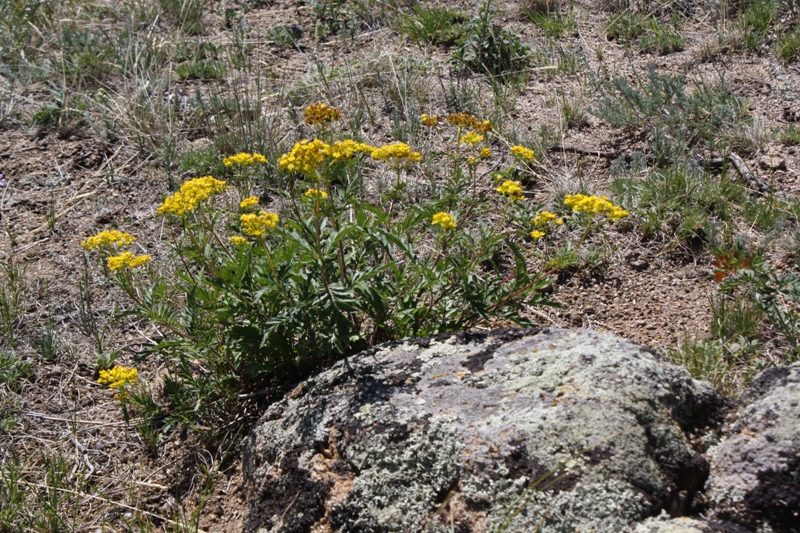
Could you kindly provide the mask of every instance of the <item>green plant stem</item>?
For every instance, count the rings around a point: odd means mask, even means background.
[[[277,269],[272,256],[271,251],[265,239],[259,236],[258,238],[260,243],[265,251],[268,262],[277,286],[285,300],[288,304],[292,301],[285,289],[284,285],[281,279],[278,274]]]

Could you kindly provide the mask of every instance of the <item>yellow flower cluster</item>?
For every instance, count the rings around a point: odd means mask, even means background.
[[[274,229],[277,225],[279,218],[277,214],[266,212],[262,210],[257,214],[250,213],[241,215],[240,220],[242,228],[242,232],[247,235],[256,237],[264,234],[267,230]]]
[[[493,126],[489,120],[479,121],[476,120],[474,124],[472,125],[473,129],[481,133],[487,133],[493,131]]]
[[[107,257],[107,265],[110,271],[116,271],[125,268],[133,269],[143,265],[151,261],[151,257],[147,255],[135,256],[132,252],[126,251],[114,256]]]
[[[496,190],[500,194],[508,196],[510,200],[517,201],[521,201],[525,199],[522,193],[523,189],[521,183],[518,181],[505,180]]]
[[[336,142],[331,146],[331,154],[334,159],[338,161],[339,160],[352,159],[357,153],[372,153],[375,149],[375,148],[366,144],[355,141],[351,139],[345,139],[347,140]]]
[[[127,387],[138,383],[138,372],[136,368],[116,366],[110,370],[100,370],[99,375],[98,383],[102,385],[106,385],[111,389],[118,390],[115,395],[115,399],[122,401],[126,399],[129,393]]]
[[[224,190],[228,187],[225,182],[209,176],[199,178],[196,178],[183,183],[180,190],[167,198],[157,210],[157,214],[172,214],[180,216],[192,211],[204,200],[217,193]]]
[[[254,207],[258,205],[259,199],[255,196],[251,196],[242,200],[239,205],[241,209],[249,209]]]
[[[248,242],[246,238],[242,236],[236,235],[234,236],[230,236],[228,239],[231,243],[237,246],[243,245],[247,243]]]
[[[434,214],[432,218],[432,225],[440,225],[444,229],[452,229],[456,227],[455,218],[451,214],[444,212],[439,212]]]
[[[242,152],[242,153],[227,157],[223,160],[223,164],[228,167],[235,165],[245,167],[258,163],[267,163],[267,159],[262,155],[258,153],[249,154],[249,153]]]
[[[458,113],[456,114],[451,114],[447,115],[446,120],[449,123],[459,128],[470,128],[480,133],[487,133],[493,130],[493,127],[489,120],[480,121],[475,117],[466,113]]]
[[[372,158],[378,161],[385,160],[391,160],[396,163],[407,162],[419,162],[421,159],[421,153],[412,151],[406,143],[398,142],[378,148],[372,151]]]
[[[329,106],[323,103],[309,105],[304,111],[305,123],[312,125],[320,125],[339,120],[341,113],[339,109]]]
[[[567,195],[564,200],[564,204],[572,209],[573,212],[584,212],[593,216],[599,214],[604,214],[611,221],[619,221],[620,219],[629,215],[627,211],[620,207],[615,205],[609,201],[607,196],[599,197],[591,195],[576,194],[574,195]]]
[[[538,240],[546,235],[546,233],[542,231],[536,230],[535,230],[530,233],[530,235],[534,240]]]
[[[87,250],[93,250],[99,248],[115,248],[129,245],[136,241],[135,237],[127,233],[116,230],[110,230],[108,231],[103,231],[81,242],[81,245]]]
[[[484,136],[477,133],[473,131],[471,131],[461,137],[460,142],[467,144],[473,147],[479,143],[484,140]]]
[[[542,211],[535,216],[531,221],[534,225],[541,226],[546,225],[552,222],[557,225],[562,225],[564,222],[563,218],[559,218],[556,214],[546,211]]]
[[[322,190],[311,188],[310,188],[303,194],[307,197],[312,198],[319,198],[323,199],[328,197],[328,193]]]
[[[441,117],[434,115],[428,115],[423,113],[421,116],[421,121],[424,126],[432,128],[437,126],[441,121]]]
[[[331,149],[330,145],[318,139],[310,140],[304,139],[296,143],[290,152],[280,157],[279,162],[279,168],[292,172],[301,172],[310,174],[328,158],[331,156]]]
[[[491,151],[488,147],[484,147],[479,153],[479,157],[484,159],[487,158],[491,157]]]
[[[293,149],[279,158],[279,168],[292,172],[301,172],[310,174],[330,157],[338,161],[352,158],[359,153],[371,153],[375,151],[375,147],[349,139],[337,142],[331,145],[319,139],[310,140],[304,139],[294,145]]]
[[[534,151],[528,148],[518,145],[511,147],[511,153],[518,159],[525,161],[531,161],[535,160],[535,155]]]

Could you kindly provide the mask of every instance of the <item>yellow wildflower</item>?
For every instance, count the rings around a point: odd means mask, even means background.
[[[120,401],[125,400],[129,393],[127,388],[138,383],[138,370],[135,368],[116,366],[109,370],[100,370],[99,375],[98,383],[102,385],[106,385],[111,389],[119,391],[113,397]]]
[[[293,149],[279,158],[279,168],[291,172],[299,172],[311,174],[331,156],[331,146],[323,141],[318,139],[310,140],[304,139],[294,145]]]
[[[484,134],[492,131],[493,127],[489,120],[479,121],[476,120],[471,127],[476,131]]]
[[[255,207],[259,203],[258,197],[254,196],[250,196],[242,200],[239,205],[241,209],[249,209]]]
[[[630,215],[627,211],[609,201],[607,196],[600,197],[591,195],[575,194],[577,195],[567,195],[564,200],[564,204],[572,209],[572,211],[577,213],[582,212],[587,213],[591,216],[601,214],[605,214],[608,219],[612,221],[617,221],[624,217]]]
[[[504,179],[505,177],[504,175],[499,173],[495,173],[494,175],[493,173],[493,180],[496,182],[498,182]]]
[[[329,106],[323,103],[309,105],[304,111],[304,123],[312,125],[320,125],[339,120],[341,113],[339,109]]]
[[[421,156],[419,152],[414,152],[406,143],[398,142],[375,149],[372,153],[372,158],[378,161],[387,160],[395,164],[399,164],[407,162],[418,162],[421,160]]]
[[[116,248],[129,245],[136,241],[136,237],[127,233],[116,230],[110,230],[108,231],[103,231],[81,242],[81,245],[87,250],[93,250],[99,248],[106,248],[111,247]]]
[[[518,159],[525,161],[535,161],[535,155],[534,151],[528,148],[518,145],[511,147],[511,153]]]
[[[449,123],[460,128],[469,128],[474,126],[478,122],[475,117],[466,113],[447,114],[446,121]]]
[[[465,113],[459,113],[447,115],[446,120],[449,123],[459,128],[470,128],[479,133],[485,134],[493,130],[492,124],[487,120],[481,121],[469,114]]]
[[[475,145],[484,140],[484,136],[477,133],[473,131],[471,131],[461,137],[460,142],[463,143],[468,144],[472,147],[475,147]]]
[[[491,150],[487,147],[483,147],[479,153],[479,157],[485,159],[491,157]]]
[[[210,176],[198,178],[190,180],[182,184],[180,191],[165,199],[164,203],[157,209],[157,214],[173,214],[180,216],[192,211],[204,200],[217,193],[224,190],[228,187],[225,182],[214,178]]]
[[[614,206],[610,208],[606,214],[607,218],[612,221],[619,221],[620,219],[629,215],[629,212],[618,206]]]
[[[556,214],[546,211],[542,211],[535,216],[531,221],[535,225],[545,225],[551,222],[557,225],[562,225],[564,221],[563,218],[558,218]]]
[[[331,146],[331,156],[336,160],[352,159],[357,153],[371,153],[375,148],[366,144],[355,141],[351,139],[347,139],[347,140],[336,142]]]
[[[268,230],[273,229],[277,226],[279,219],[278,215],[273,213],[269,213],[262,210],[257,214],[250,213],[241,215],[240,220],[242,227],[242,232],[249,236],[259,236],[263,234]]]
[[[500,194],[508,196],[510,200],[516,201],[520,201],[524,200],[523,191],[521,183],[518,181],[507,180],[495,190]]]
[[[237,235],[235,235],[228,238],[229,242],[237,246],[240,246],[248,243],[248,241],[245,237]]]
[[[126,268],[132,269],[144,265],[153,259],[147,255],[136,256],[132,253],[128,251],[125,251],[116,256],[110,256],[107,260],[107,265],[110,271],[114,271]]]
[[[223,161],[224,166],[231,166],[235,165],[245,167],[258,163],[266,163],[267,159],[262,155],[258,153],[249,154],[249,153],[242,152],[242,153],[227,157]]]
[[[315,188],[310,188],[303,194],[307,197],[312,198],[316,197],[317,198],[321,198],[323,199],[328,197],[328,193],[322,190],[314,189]]]
[[[441,120],[441,117],[434,115],[428,115],[423,113],[421,116],[421,121],[424,126],[432,128],[438,126]]]
[[[441,225],[442,229],[452,229],[456,227],[455,219],[451,214],[444,212],[439,212],[434,214],[432,220],[432,225]]]
[[[546,235],[546,233],[542,231],[535,230],[530,233],[530,235],[534,240],[538,240]]]

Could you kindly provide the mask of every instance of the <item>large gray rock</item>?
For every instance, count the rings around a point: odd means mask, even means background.
[[[753,382],[742,400],[743,405],[727,433],[728,437],[718,446],[711,450],[712,467],[707,494],[713,516],[735,522],[757,531],[781,533],[800,533],[800,362],[788,367],[778,367],[767,370]]]
[[[749,531],[731,523],[714,521],[710,521],[697,517],[685,517],[671,518],[665,513],[657,517],[649,518],[643,522],[636,524],[632,529],[632,533],[750,533]]]
[[[709,466],[691,447],[688,439],[718,416],[723,399],[706,383],[693,380],[686,370],[668,363],[653,352],[615,336],[589,331],[543,330],[463,334],[385,345],[340,362],[308,380],[279,403],[273,404],[245,442],[244,462],[252,503],[246,529],[280,532],[339,530],[349,532],[484,531],[505,525],[507,531],[565,532],[569,531],[618,533],[666,508],[673,516],[688,513],[694,494],[703,488]]]

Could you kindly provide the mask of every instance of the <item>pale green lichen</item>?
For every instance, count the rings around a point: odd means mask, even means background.
[[[348,517],[339,530],[343,532],[370,531],[401,532],[418,531],[423,520],[436,504],[436,497],[450,488],[458,474],[458,464],[461,448],[456,435],[450,428],[451,420],[440,419],[431,421],[427,433],[412,433],[405,439],[395,443],[385,434],[365,432],[362,438],[356,438],[341,450],[342,456],[360,472],[345,502],[334,507],[334,521],[338,515]]]
[[[547,491],[539,493],[523,494],[522,501],[513,503],[502,508],[495,508],[488,521],[491,530],[497,530],[501,525],[505,525],[504,531],[522,532],[559,533],[579,531],[590,533],[618,533],[625,530],[628,525],[645,516],[649,509],[649,504],[641,494],[631,489],[629,485],[616,480],[607,480],[602,482],[576,485],[573,490],[554,493]]]

